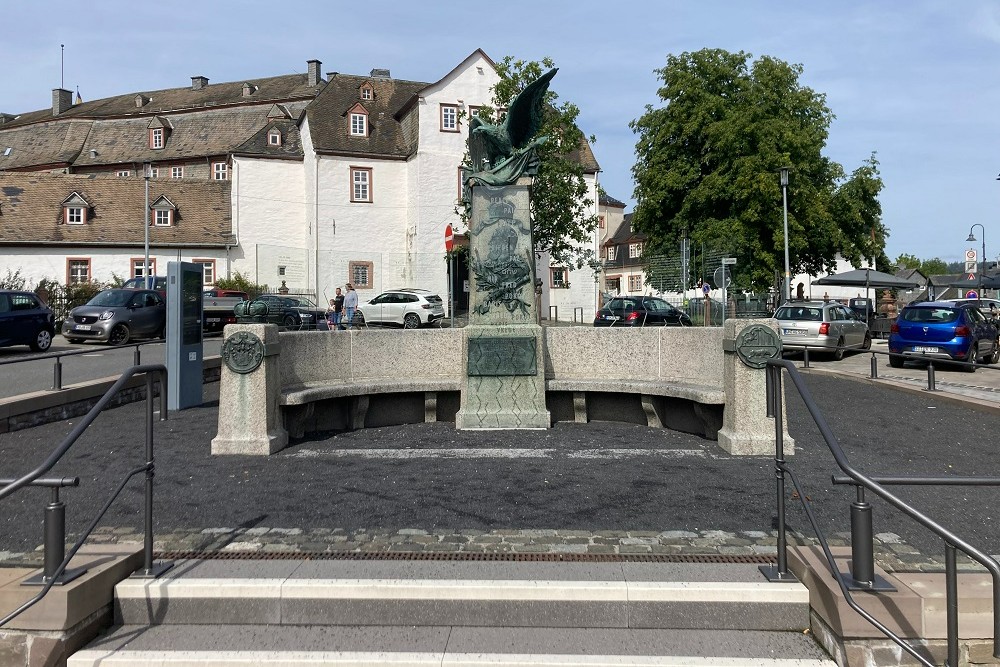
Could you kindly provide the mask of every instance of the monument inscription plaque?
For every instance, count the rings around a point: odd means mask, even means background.
[[[478,338],[470,338],[468,344],[468,376],[533,376],[537,373],[536,354],[536,342],[534,337],[482,337]]]

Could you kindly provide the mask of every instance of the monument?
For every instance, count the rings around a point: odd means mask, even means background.
[[[477,115],[470,121],[469,147],[471,167],[467,182],[472,209],[469,224],[470,281],[470,308],[463,346],[465,369],[463,376],[460,409],[456,416],[457,429],[542,429],[550,427],[550,415],[546,407],[542,336],[534,297],[535,259],[530,216],[531,183],[540,163],[535,148],[545,142],[547,137],[535,137],[541,126],[544,97],[556,69],[551,70],[527,86],[511,103],[503,124],[491,125]]]

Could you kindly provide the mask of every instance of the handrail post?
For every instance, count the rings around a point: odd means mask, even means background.
[[[43,542],[43,571],[41,575],[36,575],[23,581],[22,585],[30,586],[45,585],[51,582],[56,585],[63,585],[73,580],[87,572],[87,568],[67,569],[57,576],[55,576],[65,557],[65,503],[59,499],[59,485],[54,485],[51,489],[51,498],[44,511],[43,526],[44,537]]]
[[[935,371],[933,361],[929,361],[927,369],[927,378],[928,384],[927,391],[936,391],[936,386]]]
[[[878,378],[878,367],[876,355],[873,351],[872,353],[870,363],[871,372],[870,376],[873,380]]]
[[[769,365],[766,368],[766,390],[768,394],[767,402],[768,410],[773,413],[775,424],[775,470],[777,494],[777,566],[763,565],[758,568],[770,582],[794,582],[798,580],[788,571],[787,558],[787,540],[785,514],[785,484],[783,438],[781,367]]]
[[[874,553],[874,539],[872,505],[865,498],[865,487],[857,483],[856,488],[857,496],[850,509],[852,566],[849,573],[851,582],[847,587],[851,590],[858,590],[874,592],[895,591],[896,589],[887,580],[875,574]]]
[[[62,373],[61,358],[56,356],[53,371],[53,383],[52,390],[62,390]]]
[[[145,408],[146,406],[145,440],[146,465],[144,493],[145,497],[144,522],[144,561],[143,568],[131,576],[140,578],[155,578],[172,566],[173,562],[163,562],[153,565],[153,483],[155,471],[155,463],[153,445],[153,404],[154,375],[151,371],[145,374],[146,385]],[[157,373],[160,382],[162,398],[165,388],[162,373]]]
[[[946,541],[945,546],[946,592],[946,603],[947,651],[947,667],[957,667],[959,663],[958,654],[958,604],[957,579],[956,546]]]

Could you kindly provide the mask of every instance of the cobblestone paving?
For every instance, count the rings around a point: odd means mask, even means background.
[[[461,553],[635,555],[707,555],[742,556],[776,555],[777,532],[747,531],[736,533],[713,530],[698,531],[599,531],[532,529],[505,529],[492,531],[466,530],[454,532],[407,529],[392,531],[374,529],[349,532],[342,529],[315,529],[254,527],[237,529],[220,527],[155,535],[154,548],[156,552],[190,551],[253,554],[266,558],[269,554],[376,553],[448,554]],[[943,571],[943,560],[924,555],[892,533],[879,533],[874,539],[875,562],[887,572],[918,571]],[[143,535],[129,528],[98,527],[87,544],[142,544]],[[43,553],[41,545],[33,553],[0,552],[0,565],[41,565]],[[849,546],[849,534],[837,534],[827,540],[831,548]],[[981,570],[981,566],[959,555],[959,570]],[[789,544],[817,544],[816,540],[789,533]]]

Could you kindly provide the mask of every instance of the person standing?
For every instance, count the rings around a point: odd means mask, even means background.
[[[330,300],[330,308],[328,312],[328,319],[332,330],[343,330],[342,319],[345,298],[340,287],[336,288],[335,298]]]
[[[343,310],[344,308],[344,317],[346,320],[346,329],[350,330],[352,328],[354,316],[358,303],[358,297],[351,283],[346,283],[346,289],[347,291],[344,297]]]

